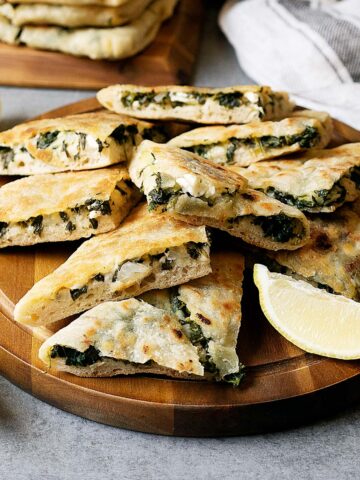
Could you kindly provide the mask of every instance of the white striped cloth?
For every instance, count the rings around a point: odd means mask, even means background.
[[[246,73],[257,83],[271,86],[276,89],[289,91],[296,102],[305,107],[327,111],[334,117],[360,130],[360,0],[227,0],[220,13],[219,20],[221,28],[235,49],[239,62]]]

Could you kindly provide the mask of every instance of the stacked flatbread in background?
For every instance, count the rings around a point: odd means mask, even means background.
[[[275,92],[270,87],[240,86],[213,89],[184,86],[145,87],[132,85],[114,85],[99,92],[98,99],[107,110],[57,119],[30,122],[0,134],[0,174],[5,175],[27,175],[0,188],[0,247],[87,238],[62,265],[34,285],[16,305],[14,316],[18,322],[32,326],[44,326],[74,315],[80,316],[48,338],[41,348],[39,356],[50,367],[80,376],[108,376],[148,373],[180,378],[222,381],[238,386],[245,373],[235,350],[241,322],[242,283],[246,257],[259,256],[275,269],[305,280],[320,288],[358,300],[359,230],[360,144],[353,144],[326,149],[332,137],[332,120],[325,112],[297,111],[285,92]],[[168,121],[189,121],[188,130],[174,138],[167,134]],[[216,248],[211,243],[208,229],[223,231]],[[26,12],[26,3],[12,7],[14,13]]]
[[[17,1],[0,0],[0,41],[11,44],[23,44],[33,48],[58,51],[79,56],[84,56],[94,59],[123,59],[134,55],[141,51],[153,41],[163,21],[170,17],[173,13],[178,0],[49,0],[45,2],[41,2],[23,0]]]

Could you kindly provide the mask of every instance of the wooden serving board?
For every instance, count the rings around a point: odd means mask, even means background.
[[[26,248],[13,248],[0,251],[0,373],[17,385],[39,398],[62,409],[89,419],[119,427],[160,434],[184,436],[213,436],[246,434],[286,428],[315,419],[340,409],[360,399],[360,362],[348,362],[328,359],[305,353],[280,336],[265,319],[259,307],[256,289],[248,275],[244,281],[243,318],[238,348],[240,360],[247,366],[247,377],[239,389],[226,385],[198,381],[174,380],[147,375],[97,379],[87,379],[47,370],[37,357],[40,344],[51,332],[44,328],[31,329],[13,322],[13,305],[30,289],[33,284],[61,264],[74,250],[78,244],[69,243],[47,244]],[[100,109],[95,99],[89,99],[48,113],[42,117],[52,117]],[[360,140],[360,133],[336,121],[336,143]],[[58,324],[51,327],[52,332],[59,328]],[[2,176],[1,183],[9,181]]]
[[[189,83],[199,43],[204,12],[203,0],[180,0],[173,17],[164,23],[153,43],[137,55],[126,60],[118,61],[93,60],[86,58],[73,56],[56,52],[37,50],[22,46],[13,46],[0,43],[0,85],[30,87],[70,88],[85,89],[99,89],[114,83],[140,83],[145,85]]]

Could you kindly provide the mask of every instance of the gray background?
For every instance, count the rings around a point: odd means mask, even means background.
[[[351,479],[360,478],[360,407],[354,408],[328,420],[309,426],[280,433],[247,437],[216,439],[187,439],[155,436],[122,430],[94,423],[60,411],[30,396],[0,377],[0,479],[19,480],[93,480],[122,479],[170,480],[235,479]],[[216,27],[216,11],[213,7],[209,12],[194,80],[195,84],[212,86],[250,82],[240,70],[232,50]],[[93,95],[93,92],[0,88],[3,110],[0,129],[50,109]]]

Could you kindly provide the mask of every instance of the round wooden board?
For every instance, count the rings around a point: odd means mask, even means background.
[[[277,333],[264,318],[259,307],[255,288],[248,277],[244,282],[243,320],[238,348],[239,358],[247,367],[247,376],[241,388],[236,389],[226,385],[195,381],[173,380],[151,376],[134,376],[105,379],[87,379],[46,370],[36,357],[41,340],[50,333],[45,329],[30,329],[15,323],[12,318],[14,305],[36,281],[52,271],[72,253],[78,244],[49,244],[25,248],[14,248],[0,251],[0,372],[11,381],[35,396],[62,409],[92,420],[123,428],[168,435],[189,436],[211,436],[247,434],[281,429],[307,422],[340,409],[360,398],[360,362],[346,362],[323,358],[305,353],[288,342]],[[95,99],[90,99],[46,113],[41,117],[52,117],[100,109]],[[336,121],[335,143],[344,143],[348,141],[360,141],[360,133]],[[55,331],[60,325],[55,325],[50,330]],[[2,177],[0,182],[5,183],[6,179]]]

